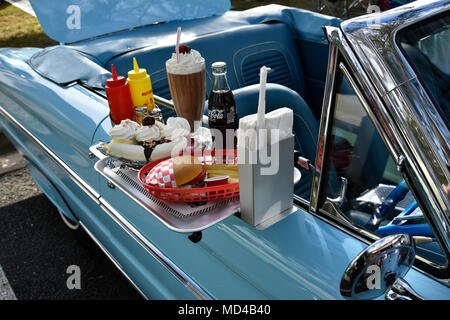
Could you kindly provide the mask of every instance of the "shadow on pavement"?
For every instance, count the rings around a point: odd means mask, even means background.
[[[40,299],[141,299],[141,297],[83,230],[72,231],[63,224],[56,209],[43,194],[0,208],[0,263],[18,300]],[[70,265],[79,265],[81,272],[81,289],[68,290],[66,282],[70,274],[65,273]]]

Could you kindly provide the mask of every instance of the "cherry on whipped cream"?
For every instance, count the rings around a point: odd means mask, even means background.
[[[187,45],[179,45],[179,53],[182,54],[190,53],[191,49],[191,47]],[[175,50],[174,52],[176,52]]]
[[[151,126],[155,124],[155,119],[153,117],[149,116],[145,116],[142,121],[142,125],[145,126]]]

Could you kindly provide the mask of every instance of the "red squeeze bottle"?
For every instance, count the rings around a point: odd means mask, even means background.
[[[117,74],[114,66],[112,63],[111,68],[112,78],[107,79],[105,89],[110,109],[110,116],[112,121],[116,124],[120,124],[121,121],[125,119],[134,119],[134,108],[128,84],[124,76],[117,76]]]

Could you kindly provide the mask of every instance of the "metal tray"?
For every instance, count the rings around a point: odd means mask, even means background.
[[[90,149],[100,160],[96,162],[94,168],[98,172],[112,183],[119,189],[154,216],[171,230],[182,233],[191,233],[203,230],[238,212],[239,212],[239,197],[207,202],[198,204],[190,203],[179,203],[163,201],[152,196],[145,190],[138,180],[138,170],[126,165],[119,159],[113,157],[105,156],[101,153],[95,152],[95,145]]]

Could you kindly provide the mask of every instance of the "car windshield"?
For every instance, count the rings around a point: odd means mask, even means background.
[[[445,15],[423,23],[405,29],[400,32],[398,36],[398,40],[405,54],[409,60],[423,84],[434,99],[437,108],[448,129],[449,128],[450,110],[450,16],[447,12]]]

